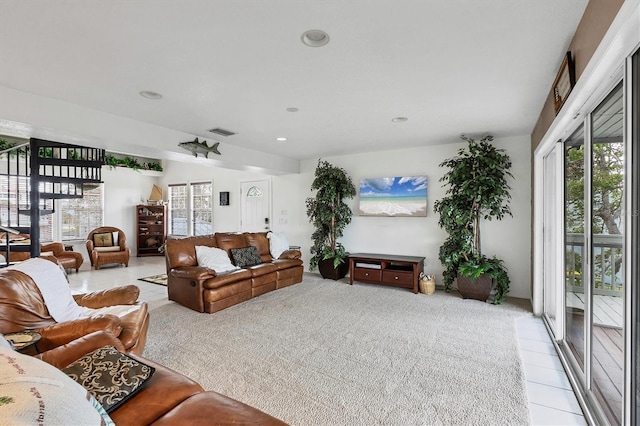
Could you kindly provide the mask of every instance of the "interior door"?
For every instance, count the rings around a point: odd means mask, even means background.
[[[244,232],[256,232],[270,230],[271,220],[270,207],[271,203],[270,188],[270,180],[260,180],[258,181],[249,181],[241,183],[241,230]]]

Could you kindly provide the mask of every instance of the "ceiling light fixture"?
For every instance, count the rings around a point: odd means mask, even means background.
[[[276,141],[283,142],[289,140],[285,137],[278,137],[277,136]]]
[[[286,109],[288,112],[297,112],[300,110],[296,107],[290,107]]]
[[[409,119],[406,117],[396,117],[391,120],[391,121],[395,123],[405,122]]]
[[[326,45],[329,41],[330,37],[327,33],[321,30],[308,30],[301,35],[301,39],[304,44],[311,47],[320,47]]]
[[[150,91],[141,91],[140,93],[139,91],[140,96],[141,96],[148,99],[154,100],[158,100],[162,98],[162,95],[156,92]]]

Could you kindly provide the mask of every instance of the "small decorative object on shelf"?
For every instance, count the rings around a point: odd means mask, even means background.
[[[165,218],[166,214],[166,205],[137,205],[136,210],[137,244],[137,257],[150,256],[162,256],[164,252],[159,250],[164,244],[166,237],[166,222]]]

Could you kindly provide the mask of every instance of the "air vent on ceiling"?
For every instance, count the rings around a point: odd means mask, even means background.
[[[213,128],[215,129],[210,129],[209,132],[220,135],[225,137],[234,135],[237,133],[231,131],[220,128]]]

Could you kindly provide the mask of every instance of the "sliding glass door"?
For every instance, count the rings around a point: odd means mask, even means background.
[[[584,393],[587,400],[591,400],[600,412],[600,417],[615,425],[623,423],[625,352],[625,255],[628,251],[625,242],[625,154],[627,150],[624,139],[624,89],[621,83],[589,114],[584,122],[564,143],[564,264],[565,268],[564,287],[564,332],[560,346],[569,362],[574,378]]]

